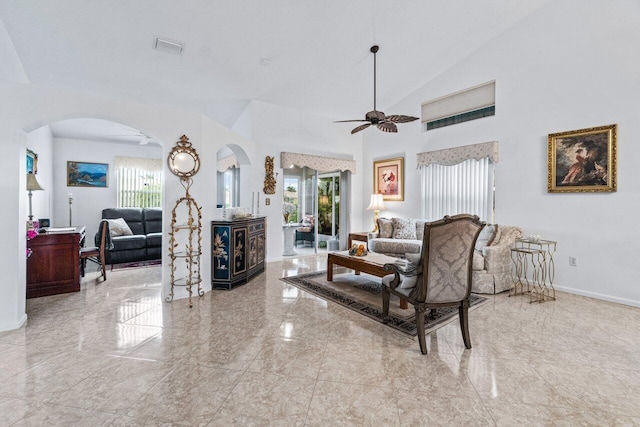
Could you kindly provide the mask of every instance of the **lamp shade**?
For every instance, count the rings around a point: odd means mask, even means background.
[[[372,210],[377,211],[386,209],[384,203],[382,194],[372,194],[371,197],[370,204],[367,209],[368,210]]]
[[[44,190],[40,185],[37,180],[34,173],[28,173],[27,176],[27,181],[26,186],[28,191],[35,191]]]

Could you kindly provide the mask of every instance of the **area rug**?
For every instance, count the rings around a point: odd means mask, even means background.
[[[329,301],[335,302],[363,315],[382,323],[382,287],[380,278],[366,274],[356,275],[352,273],[334,274],[332,283],[326,280],[326,271],[319,271],[295,276],[282,278],[281,280]],[[390,302],[390,318],[388,326],[410,336],[417,336],[417,329],[415,321],[415,310],[410,303],[407,309],[400,309],[398,297],[392,295]],[[458,318],[458,307],[445,307],[436,309],[435,315],[428,312],[425,316],[425,328],[428,333]],[[488,298],[472,294],[470,298],[471,310],[479,307],[488,302]]]
[[[147,267],[160,265],[163,262],[160,260],[150,260],[146,261],[143,261],[126,263],[114,264],[111,265],[111,270],[115,270],[132,268]]]

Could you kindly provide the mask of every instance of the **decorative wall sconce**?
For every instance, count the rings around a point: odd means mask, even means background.
[[[265,161],[265,170],[266,176],[265,174],[264,186],[263,190],[264,194],[275,194],[276,180],[274,176],[274,157],[270,156],[266,156]]]

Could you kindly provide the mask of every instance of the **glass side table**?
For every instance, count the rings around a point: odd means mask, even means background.
[[[509,296],[513,296],[527,294],[530,296],[530,303],[537,302],[542,302],[556,299],[553,283],[555,272],[555,267],[553,256],[556,252],[557,242],[549,240],[533,240],[524,238],[520,238],[515,241],[514,248],[511,249],[511,257],[515,267],[512,271],[512,278],[514,286]]]

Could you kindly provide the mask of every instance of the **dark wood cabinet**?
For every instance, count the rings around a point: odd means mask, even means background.
[[[256,275],[264,271],[265,265],[266,231],[266,224],[264,216],[255,218],[228,220],[217,220],[211,222],[212,250],[212,288],[228,290],[247,282]]]
[[[85,234],[85,227],[77,227],[74,231],[60,232],[50,232],[39,234],[34,238],[27,241],[27,248],[31,250],[31,254],[27,260],[26,287],[26,298],[32,298],[70,292],[80,291],[80,264],[79,253]]]

